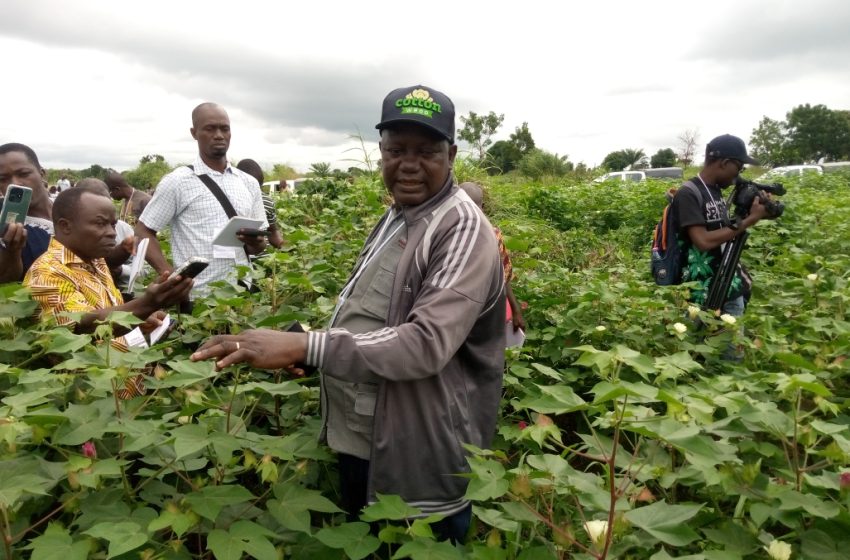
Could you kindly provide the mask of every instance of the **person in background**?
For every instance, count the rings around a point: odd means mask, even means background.
[[[278,249],[284,245],[284,240],[278,226],[275,205],[270,195],[263,193],[262,198],[267,220],[269,225],[268,230],[268,243]],[[238,163],[236,167],[255,178],[261,187],[265,181],[264,174],[259,164],[254,159],[243,159]]]
[[[224,108],[214,103],[201,103],[192,112],[191,135],[197,142],[199,153],[192,167],[182,165],[164,177],[158,185],[152,198],[143,211],[136,225],[135,235],[138,240],[146,237],[150,239],[147,256],[148,261],[158,273],[171,272],[173,267],[164,256],[157,237],[157,232],[170,225],[172,254],[176,267],[195,256],[209,259],[210,264],[195,280],[194,295],[204,295],[209,292],[208,283],[221,280],[237,283],[236,265],[250,266],[248,255],[261,253],[266,247],[265,236],[247,236],[237,232],[237,237],[244,245],[240,247],[214,245],[213,240],[230,219],[221,203],[204,182],[201,176],[207,176],[216,184],[233,207],[237,215],[261,220],[263,228],[267,227],[260,187],[254,178],[229,164],[227,157],[231,136],[230,120]],[[190,304],[183,308],[188,311]]]
[[[500,256],[503,264],[505,280],[505,289],[508,305],[508,320],[512,322],[513,327],[515,331],[520,329],[525,330],[526,326],[521,306],[516,299],[512,290],[511,284],[514,277],[510,255],[505,245],[501,231],[498,227],[494,226],[494,232],[497,238]],[[477,206],[483,210],[484,195],[481,186],[473,182],[464,182],[458,187],[466,192]]]
[[[32,192],[30,204],[24,224],[9,224],[0,241],[0,283],[9,282],[20,282],[34,261],[47,250],[53,231],[53,225],[51,217],[53,202],[44,183],[45,173],[35,152],[28,146],[18,143],[8,143],[0,146],[0,193],[4,196],[9,185],[13,184],[30,188]]]
[[[57,183],[57,191],[60,193],[66,190],[71,188],[72,184],[67,178],[67,176],[63,174],[60,179]]]
[[[146,206],[151,199],[151,195],[136,189],[130,185],[122,174],[114,170],[108,170],[104,181],[108,189],[109,194],[114,200],[123,202],[119,211],[118,218],[131,226],[135,226],[139,217]]]
[[[756,164],[755,160],[748,155],[744,141],[737,137],[727,134],[712,139],[707,145],[704,164],[697,176],[689,180],[700,192],[687,188],[680,188],[674,196],[670,210],[679,232],[679,238],[684,241],[683,252],[687,256],[682,278],[684,282],[699,282],[699,287],[692,291],[692,300],[702,305],[721,261],[724,245],[749,228],[755,225],[768,214],[757,196],[746,219],[730,219],[722,190],[732,186],[745,164]],[[745,295],[751,288],[751,280],[740,264],[722,308],[722,312],[735,316],[743,315],[745,308]]]

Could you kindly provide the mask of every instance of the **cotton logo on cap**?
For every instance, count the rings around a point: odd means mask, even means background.
[[[435,102],[428,91],[424,89],[414,89],[403,98],[396,101],[395,106],[401,109],[401,114],[415,114],[424,116],[429,118],[433,118],[433,112],[442,113],[440,104]]]

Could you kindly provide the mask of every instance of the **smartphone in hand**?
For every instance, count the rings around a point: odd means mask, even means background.
[[[30,188],[17,185],[11,184],[8,185],[5,198],[3,199],[2,210],[0,210],[0,225],[5,233],[6,225],[12,223],[24,223],[27,215],[31,199],[32,191]]]
[[[209,266],[209,260],[203,257],[192,257],[172,272],[168,279],[178,276],[194,278]]]
[[[250,228],[246,228],[238,232],[240,233],[238,234],[249,237],[253,237],[268,236],[268,232],[264,230]]]

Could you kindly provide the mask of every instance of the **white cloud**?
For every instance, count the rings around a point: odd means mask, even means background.
[[[838,0],[813,0],[808,3],[718,0],[710,6],[664,0],[648,4],[606,1],[584,4],[543,2],[435,2],[402,5],[384,0],[365,5],[337,2],[271,4],[250,0],[240,2],[90,1],[72,4],[58,0],[7,1],[0,25],[0,49],[23,58],[4,82],[4,117],[0,123],[0,139],[32,144],[47,166],[85,167],[93,163],[126,169],[147,153],[160,153],[172,162],[191,160],[196,148],[188,132],[191,107],[204,100],[220,101],[229,111],[234,131],[231,154],[268,163],[285,162],[303,170],[317,160],[348,168],[355,143],[348,137],[359,130],[374,150],[381,98],[393,88],[421,82],[444,91],[454,99],[458,113],[495,111],[506,115],[498,140],[526,121],[539,147],[594,165],[612,150],[628,147],[651,153],[677,144],[676,138],[684,129],[699,129],[701,145],[715,135],[729,132],[746,138],[764,114],[777,119],[800,103],[823,103],[832,108],[845,108],[850,94],[844,63],[850,56],[850,6]]]

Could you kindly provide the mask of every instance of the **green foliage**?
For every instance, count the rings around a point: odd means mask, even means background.
[[[518,163],[522,157],[522,153],[514,143],[504,140],[500,140],[493,144],[493,146],[488,150],[486,159],[488,167],[489,174],[507,173],[515,169]]]
[[[648,160],[642,149],[623,149],[607,154],[601,165],[602,167],[612,171],[621,171],[627,168],[636,169],[646,167]]]
[[[523,122],[521,126],[515,128],[515,132],[510,135],[510,142],[518,149],[520,153],[524,155],[526,154],[535,148],[535,143],[529,130],[527,122]]]
[[[663,148],[665,149],[660,149],[650,158],[650,165],[652,168],[671,167],[676,165],[677,157],[672,148]]]
[[[139,165],[135,168],[127,171],[123,174],[129,184],[139,189],[150,190],[155,187],[159,183],[161,179],[173,169],[163,157],[157,154],[151,154],[140,159]]]
[[[568,156],[559,156],[537,148],[534,148],[524,155],[520,161],[518,167],[520,173],[526,177],[537,180],[543,177],[561,177],[573,170],[573,165],[568,160]]]
[[[309,175],[312,177],[321,178],[326,178],[330,176],[332,168],[330,163],[326,162],[318,162],[310,165]]]
[[[325,324],[362,242],[388,202],[383,185],[366,175],[332,197],[316,194],[279,199],[277,210],[288,246],[261,258],[254,275],[261,292],[251,296],[240,288],[222,286],[190,316],[182,316],[179,331],[155,347],[130,354],[115,353],[104,341],[34,321],[30,294],[14,285],[0,286],[0,515],[0,556],[16,558],[371,558],[632,558],[763,558],[774,540],[791,545],[794,559],[844,558],[850,542],[850,420],[848,416],[850,265],[849,179],[836,174],[788,179],[783,218],[753,227],[744,258],[755,278],[755,292],[743,322],[732,327],[710,313],[688,308],[689,285],[657,288],[648,274],[647,239],[664,203],[665,182],[649,180],[631,187],[590,185],[573,179],[531,184],[510,175],[489,180],[489,210],[513,255],[516,297],[527,302],[528,340],[523,348],[509,350],[496,438],[491,450],[470,449],[469,491],[474,519],[469,543],[457,547],[432,540],[431,518],[408,519],[417,512],[395,496],[381,496],[353,523],[339,511],[334,458],[318,441],[319,379],[289,379],[287,374],[235,367],[217,373],[210,363],[189,362],[191,347],[211,334],[262,326],[277,329],[296,319],[317,329]],[[146,371],[146,396],[117,402],[113,392],[125,377]],[[731,363],[720,358],[730,343],[742,348],[743,361]]]
[[[794,164],[810,161],[815,162],[822,158],[829,160],[837,160],[850,159],[850,119],[847,111],[832,110],[824,105],[813,105],[806,104],[797,106],[787,113],[785,121],[776,121],[765,116],[753,131],[750,140],[753,155],[760,163],[774,166]]]
[[[468,142],[477,153],[478,160],[482,162],[485,158],[488,146],[492,144],[491,138],[501,126],[504,120],[504,114],[498,115],[491,111],[486,115],[479,115],[474,112],[470,111],[468,116],[461,116],[460,119],[463,124],[462,128],[457,133],[458,139]]]
[[[300,177],[297,171],[289,165],[277,163],[272,166],[270,170],[265,173],[267,180],[291,180]]]
[[[520,127],[516,127],[515,132],[510,135],[509,140],[496,142],[487,153],[487,165],[488,171],[492,174],[500,173],[504,174],[518,168],[519,164],[523,157],[531,153],[535,148],[535,143],[528,128],[528,123],[524,122]]]

